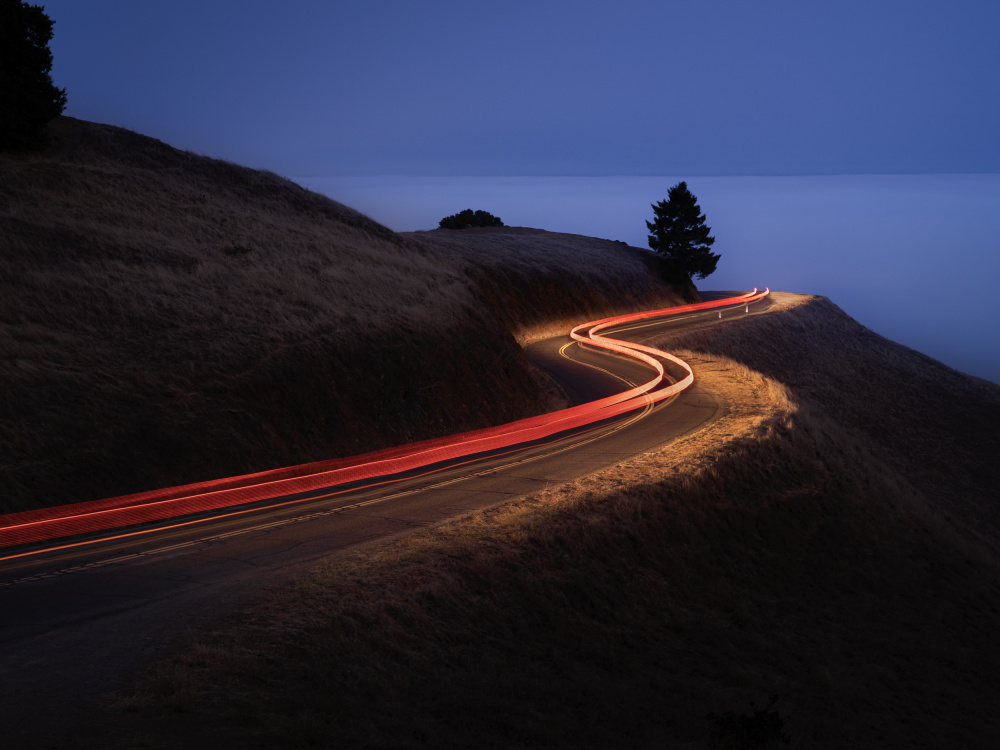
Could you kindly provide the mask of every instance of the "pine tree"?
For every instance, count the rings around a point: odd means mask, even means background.
[[[688,189],[686,183],[682,181],[668,190],[668,199],[651,205],[654,212],[654,222],[645,222],[650,233],[648,240],[650,248],[668,260],[672,274],[687,279],[694,277],[703,279],[715,271],[720,255],[712,253],[710,249],[716,239],[709,235],[711,228],[704,224],[706,217],[702,214],[696,198]]]
[[[0,150],[41,148],[46,143],[46,123],[63,112],[66,102],[65,89],[57,89],[51,80],[52,54],[47,46],[53,35],[53,23],[44,12],[44,7],[29,5],[19,0],[0,0]]]

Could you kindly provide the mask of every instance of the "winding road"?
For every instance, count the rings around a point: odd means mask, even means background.
[[[263,590],[305,572],[330,553],[369,544],[585,476],[681,437],[715,418],[719,405],[715,397],[696,381],[682,393],[657,401],[645,394],[622,413],[524,442],[420,465],[388,476],[376,476],[172,520],[166,519],[142,527],[0,549],[0,714],[9,746],[34,746],[37,721],[50,721],[54,711],[67,723],[99,696],[122,686],[127,677],[185,634],[257,595]],[[528,358],[560,384],[573,407],[608,399],[651,380],[650,365],[560,337],[537,342],[527,347]],[[657,318],[628,320],[600,331],[600,335],[637,345],[670,331],[714,324],[718,319],[763,312],[771,303],[767,297]],[[675,362],[660,358],[668,383],[683,380],[689,374]],[[716,305],[731,293],[718,293]]]

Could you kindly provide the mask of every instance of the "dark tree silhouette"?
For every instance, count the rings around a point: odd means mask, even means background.
[[[709,236],[711,229],[705,223],[706,217],[702,214],[696,198],[688,189],[686,183],[682,181],[668,190],[668,199],[651,205],[654,212],[654,222],[646,222],[649,233],[649,246],[668,261],[670,275],[688,280],[693,277],[704,278],[714,272],[720,256],[709,251],[716,238]]]
[[[493,215],[485,211],[477,210],[474,212],[470,209],[466,209],[458,213],[441,219],[439,223],[439,228],[452,229],[462,229],[471,227],[505,226],[500,218]]]
[[[47,46],[53,35],[53,24],[41,6],[30,5],[19,0],[0,0],[0,150],[38,149],[46,145],[46,124],[62,112],[66,103],[66,90],[54,87],[51,77],[52,55]]]

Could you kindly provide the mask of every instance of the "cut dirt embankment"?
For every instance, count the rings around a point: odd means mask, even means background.
[[[599,474],[376,547],[330,559],[322,568],[200,636],[150,670],[132,693],[113,697],[97,722],[122,736],[142,736],[150,747],[174,747],[196,739],[207,744],[399,747],[650,747],[715,748],[784,746],[826,748],[987,747],[1000,733],[995,707],[1000,691],[1000,567],[997,562],[997,451],[1000,387],[959,373],[869,332],[824,299],[782,295],[776,313],[744,318],[659,342],[692,362],[699,386],[718,395],[724,413],[707,428]],[[772,694],[781,731],[761,712]]]
[[[601,314],[681,301],[645,267],[647,253],[612,242],[533,232],[531,256],[516,241],[483,258],[462,237],[483,241],[485,235],[461,232],[437,241],[437,232],[401,235],[330,199],[267,173],[187,153],[119,128],[59,117],[51,126],[51,146],[40,155],[0,157],[0,513],[82,501],[341,456],[504,422],[544,411],[548,407],[515,336],[541,321]],[[543,288],[546,295],[527,295],[531,307],[521,307],[522,291]],[[595,278],[586,268],[603,267],[608,278]]]

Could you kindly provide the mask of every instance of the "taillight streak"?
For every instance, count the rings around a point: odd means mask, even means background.
[[[566,409],[497,426],[386,449],[365,454],[116,497],[0,516],[0,548],[154,521],[308,492],[356,481],[396,474],[441,462],[535,441],[632,411],[680,393],[695,380],[688,363],[661,350],[600,335],[600,331],[629,322],[756,301],[769,293],[756,291],[732,298],[619,316],[581,324],[569,333],[578,343],[610,351],[641,361],[652,369],[656,375],[647,382],[614,395]],[[659,388],[666,375],[661,359],[671,361],[685,370],[686,376],[670,386]]]

